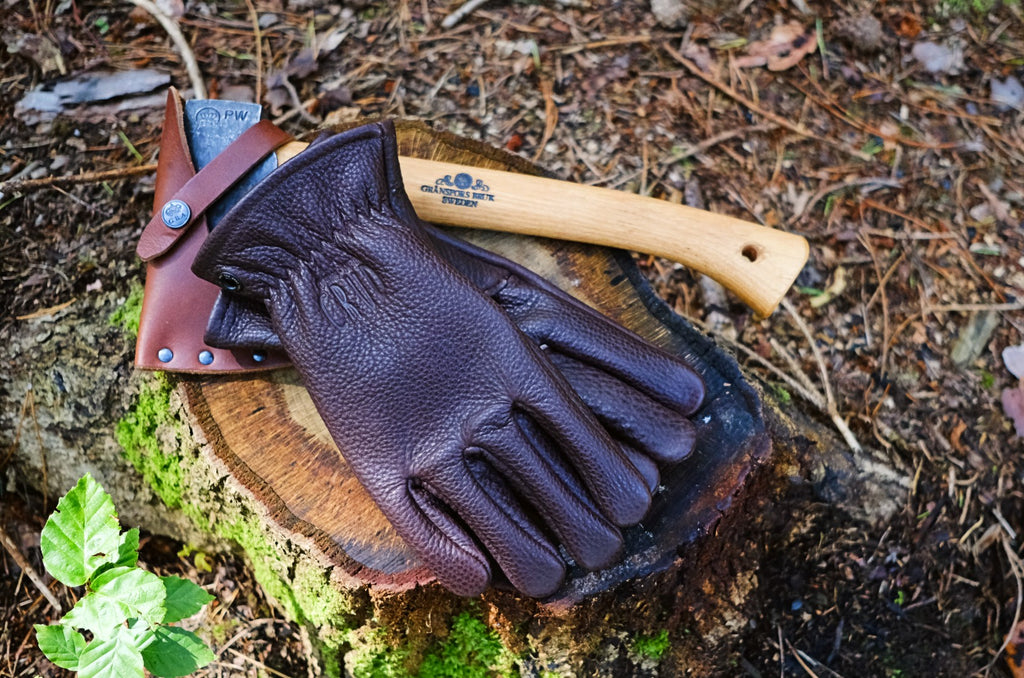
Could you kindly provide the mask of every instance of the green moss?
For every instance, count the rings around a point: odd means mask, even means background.
[[[137,403],[116,425],[116,436],[126,458],[148,483],[166,506],[180,509],[201,529],[235,543],[247,554],[255,577],[266,593],[278,603],[290,618],[316,628],[323,655],[325,672],[330,676],[340,676],[341,668],[337,658],[341,649],[346,646],[348,629],[343,627],[345,619],[353,614],[351,599],[330,585],[328,569],[316,563],[294,565],[282,552],[282,547],[265,535],[258,516],[252,514],[213,516],[187,499],[187,473],[179,448],[169,437],[185,442],[179,431],[184,426],[172,413],[170,401],[174,386],[170,378],[160,372],[142,378]]]
[[[780,405],[786,406],[791,404],[792,400],[792,395],[786,388],[778,384],[771,384],[770,387],[772,392],[778,401]]]
[[[354,678],[407,678],[410,674],[407,664],[410,653],[405,648],[393,648],[386,642],[383,630],[374,629],[366,632],[357,631],[350,634],[349,642],[354,649],[346,658],[352,664],[349,668]]]
[[[515,657],[504,645],[496,634],[472,610],[462,612],[454,617],[447,637],[428,652],[416,670],[410,664],[413,653],[409,648],[392,646],[388,643],[383,629],[359,629],[349,634],[348,642],[353,649],[346,657],[349,663],[347,667],[355,678],[404,678],[414,676],[418,678],[498,678],[518,675],[515,669]]]
[[[495,676],[514,676],[515,657],[504,645],[497,634],[471,612],[467,611],[459,614],[454,618],[449,636],[440,647],[425,657],[418,674],[419,678],[489,678]]]
[[[634,639],[632,646],[633,652],[641,657],[655,661],[659,661],[665,652],[670,646],[668,630],[664,629],[657,633],[652,635],[641,635]]]
[[[108,321],[110,325],[120,327],[133,337],[138,335],[143,296],[143,288],[141,284],[133,283],[129,294],[124,303],[110,315]]]
[[[331,585],[327,571],[323,568],[299,565],[295,567],[289,581],[285,581],[279,573],[287,568],[286,562],[282,559],[281,548],[266,537],[254,516],[252,520],[222,521],[213,526],[213,533],[237,544],[245,551],[251,562],[254,576],[268,594],[278,602],[289,617],[301,623],[322,627],[337,625],[353,612],[350,597],[341,594]],[[339,637],[336,644],[341,645],[345,640]]]
[[[1000,4],[999,0],[942,0],[939,7],[940,13],[946,16],[960,16],[964,17],[975,16],[983,16],[996,9]],[[1021,0],[1003,0],[1002,4],[1007,7],[1018,7]]]
[[[170,413],[170,397],[174,387],[165,375],[157,373],[142,381],[136,405],[117,424],[115,433],[118,441],[124,450],[125,457],[149,483],[165,505],[174,508],[181,507],[184,484],[184,473],[179,455],[163,452],[157,433],[164,427],[172,426],[176,423]]]

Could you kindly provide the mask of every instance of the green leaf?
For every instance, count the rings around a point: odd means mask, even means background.
[[[95,639],[86,646],[79,659],[78,678],[144,678],[144,666],[142,654],[136,646],[135,639],[127,627],[119,626],[116,635],[107,639]]]
[[[167,623],[176,622],[192,616],[197,613],[208,603],[215,598],[193,582],[176,576],[165,576],[160,578],[166,590],[165,603],[166,612],[162,622]]]
[[[178,627],[162,626],[154,630],[154,639],[142,652],[146,670],[161,678],[175,678],[188,675],[207,665],[215,659],[213,652],[194,634]]]
[[[139,528],[133,528],[121,535],[118,551],[118,560],[113,564],[117,567],[135,567],[138,562],[139,555],[138,551],[139,547]]]
[[[108,570],[97,576],[91,583],[92,591],[82,598],[64,618],[64,622],[76,628],[85,628],[98,637],[106,637],[115,628],[132,618],[142,619],[151,625],[159,624],[164,618],[165,588],[160,578],[153,574],[137,568],[118,567]]]
[[[68,586],[80,586],[85,584],[98,567],[117,560],[120,531],[115,508],[110,497],[87,473],[60,501],[56,510],[48,519],[41,533],[41,546],[45,569],[59,581]]]
[[[80,656],[86,645],[86,641],[83,635],[72,627],[61,625],[40,625],[35,625],[37,643],[39,648],[52,663],[60,667],[74,671],[78,669]]]
[[[139,531],[137,527],[132,529],[120,535],[120,540],[116,562],[104,564],[95,571],[92,576],[97,577],[102,573],[117,567],[134,567],[138,564]]]
[[[208,557],[204,552],[196,552],[193,561],[197,570],[204,572],[212,572],[212,566]]]

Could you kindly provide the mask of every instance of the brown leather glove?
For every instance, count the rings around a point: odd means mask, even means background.
[[[655,492],[659,481],[658,464],[672,464],[684,459],[692,450],[695,442],[694,426],[688,417],[700,407],[704,396],[704,383],[686,363],[668,354],[575,299],[522,266],[451,236],[434,226],[421,223],[439,253],[482,292],[493,299],[520,330],[538,344],[647,480],[650,491]],[[222,291],[210,317],[204,341],[219,348],[273,351],[283,348],[265,312],[258,303]]]
[[[192,265],[196,274],[236,294],[262,303],[328,428],[354,470],[391,523],[446,587],[463,596],[480,593],[491,579],[489,554],[516,588],[531,596],[549,596],[562,581],[565,566],[555,544],[561,544],[580,565],[593,569],[608,565],[622,548],[619,528],[641,520],[651,502],[646,483],[535,344],[522,335],[499,308],[442,258],[418,222],[402,217],[412,212],[401,186],[393,127],[380,122],[329,138],[282,166],[237,204],[210,234]]]

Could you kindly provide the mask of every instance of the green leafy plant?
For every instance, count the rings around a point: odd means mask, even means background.
[[[55,665],[78,672],[81,678],[144,676],[144,670],[162,678],[185,676],[210,663],[215,656],[193,632],[169,625],[198,613],[213,597],[192,582],[175,576],[158,576],[138,567],[139,531],[134,529],[121,533],[113,500],[88,473],[59,502],[56,511],[48,518],[40,537],[45,569],[57,580],[70,587],[86,586],[86,593],[56,625],[35,625],[39,648]]]

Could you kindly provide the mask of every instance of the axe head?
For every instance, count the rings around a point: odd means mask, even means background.
[[[197,171],[203,168],[245,131],[259,122],[263,110],[259,104],[219,100],[192,100],[184,103],[186,142],[190,150],[193,164]],[[250,190],[277,167],[276,157],[271,153],[265,160],[254,168],[206,212],[207,226],[212,229],[223,215]]]

